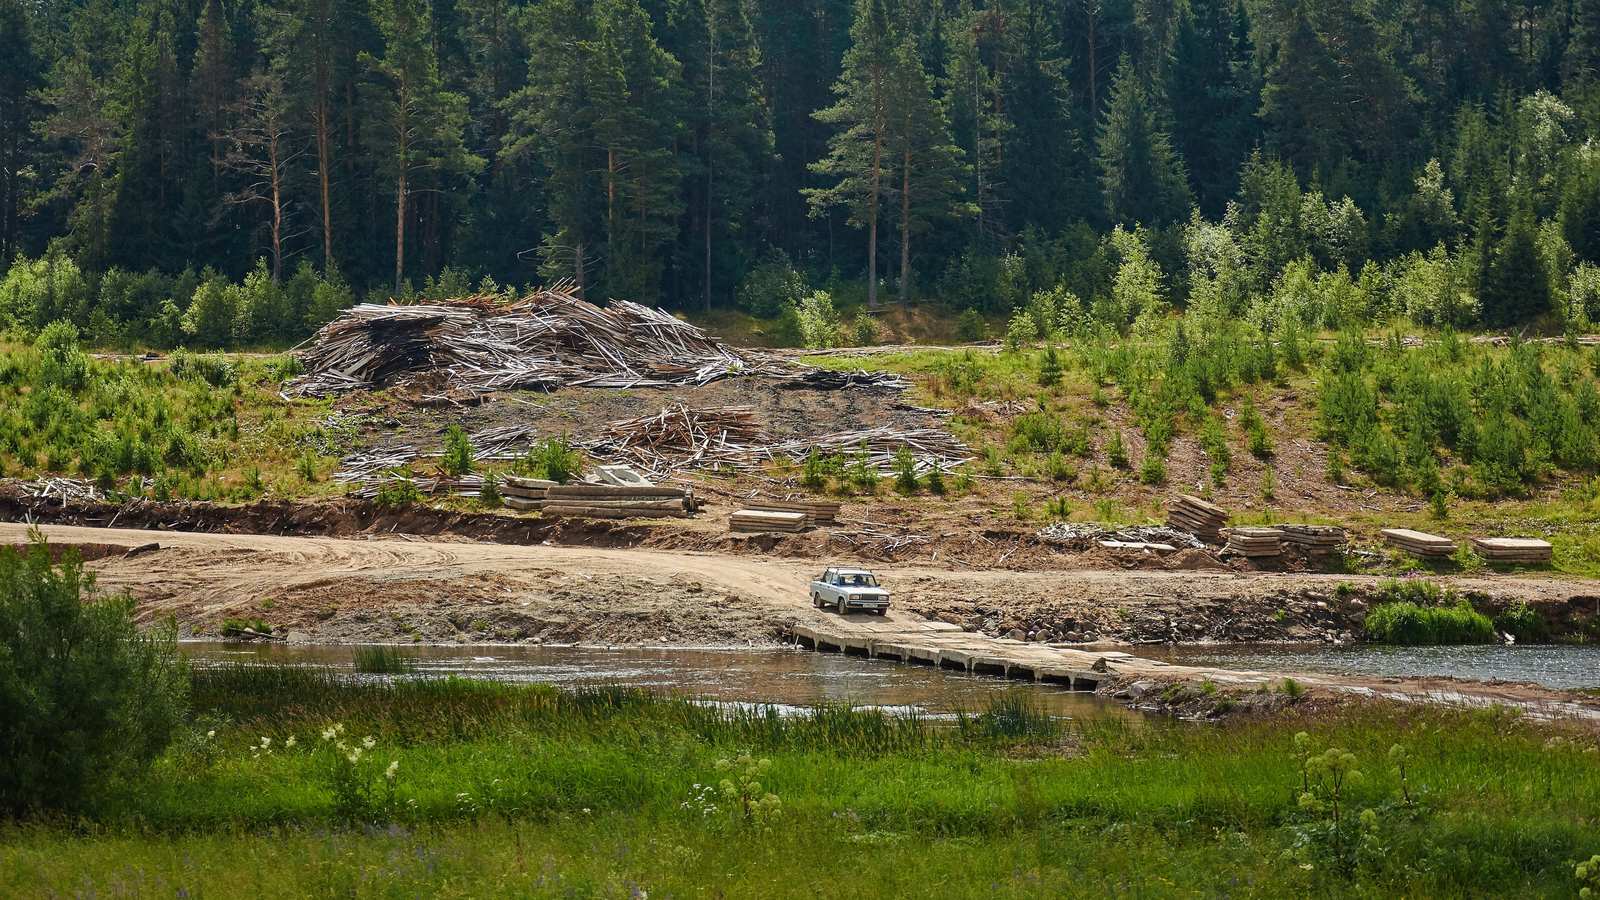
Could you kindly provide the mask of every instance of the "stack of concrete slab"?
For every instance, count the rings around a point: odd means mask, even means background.
[[[842,504],[836,502],[804,500],[786,501],[762,499],[746,501],[742,508],[751,511],[786,512],[800,512],[806,517],[806,526],[815,526],[821,524],[834,525]]]
[[[1387,543],[1419,557],[1430,558],[1442,558],[1451,556],[1456,550],[1456,545],[1453,540],[1440,536],[1404,528],[1383,529],[1381,533]]]
[[[1336,526],[1297,524],[1280,524],[1274,526],[1280,533],[1283,542],[1303,548],[1307,553],[1314,554],[1332,553],[1342,548],[1347,540],[1344,529]]]
[[[548,489],[557,486],[555,481],[515,476],[505,476],[502,480],[500,488],[504,504],[511,509],[526,511],[536,511],[542,509]]]
[[[1169,502],[1168,524],[1194,535],[1210,543],[1221,543],[1221,530],[1228,519],[1228,513],[1221,508],[1191,495],[1180,495]]]
[[[807,526],[807,518],[804,512],[740,509],[731,514],[729,521],[730,532],[773,532],[796,533],[803,531]]]
[[[546,516],[593,518],[636,518],[689,517],[695,510],[693,498],[682,488],[656,485],[644,486],[625,486],[585,483],[559,484],[532,479],[508,478],[504,490],[506,504],[513,509],[537,511]]]
[[[1236,527],[1226,530],[1227,542],[1225,549],[1252,558],[1268,558],[1282,556],[1282,534],[1277,529],[1268,527]]]
[[[1472,544],[1476,552],[1489,562],[1537,564],[1551,562],[1553,555],[1552,544],[1543,540],[1530,538],[1473,538]]]

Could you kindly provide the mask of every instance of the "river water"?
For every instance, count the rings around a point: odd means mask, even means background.
[[[979,711],[1007,691],[1029,690],[1043,711],[1062,717],[1138,716],[1112,701],[1051,686],[1029,685],[946,670],[789,649],[747,650],[500,645],[460,646],[407,645],[401,651],[414,660],[418,676],[454,676],[569,686],[611,685],[636,687],[714,702],[760,704],[795,710],[834,702],[935,716]],[[1449,676],[1533,682],[1555,688],[1600,689],[1600,645],[1414,647],[1291,645],[1141,646],[1118,649],[1174,663],[1266,671],[1305,671],[1376,676]],[[294,645],[185,642],[184,651],[198,665],[247,664],[311,665],[353,670],[356,647],[335,645]]]
[[[789,649],[744,650],[497,645],[463,646],[418,645],[401,648],[414,661],[418,676],[456,676],[573,687],[601,685],[631,686],[715,702],[763,704],[795,709],[837,703],[935,715],[980,711],[1001,694],[1020,689],[1030,690],[1043,712],[1062,717],[1138,716],[1118,704],[1086,693],[931,668]],[[333,645],[292,645],[185,642],[180,646],[196,665],[257,664],[308,665],[352,669],[356,647]]]
[[[1450,676],[1479,680],[1527,681],[1559,689],[1600,689],[1600,645],[1489,645],[1433,647],[1290,645],[1143,646],[1125,649],[1141,656],[1177,663],[1266,671],[1304,671],[1375,676]]]

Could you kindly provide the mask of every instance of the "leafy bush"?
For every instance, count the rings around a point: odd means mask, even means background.
[[[802,300],[796,311],[803,344],[810,349],[828,349],[838,345],[840,338],[840,321],[831,296],[828,292],[819,290],[811,293]]]
[[[740,307],[760,318],[774,319],[798,307],[810,290],[804,275],[795,268],[789,258],[779,250],[773,250],[762,261],[752,268],[738,286],[736,297]]]
[[[69,549],[55,565],[42,538],[34,534],[27,549],[0,548],[0,723],[0,813],[11,815],[81,808],[112,784],[142,771],[165,749],[184,717],[187,705],[187,671],[177,651],[171,627],[141,634],[132,621],[132,600],[124,596],[95,598],[93,577],[84,574],[78,555]]]

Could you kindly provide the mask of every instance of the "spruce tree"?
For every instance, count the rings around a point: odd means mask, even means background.
[[[35,126],[41,113],[36,94],[44,85],[44,67],[42,58],[35,52],[31,24],[21,0],[0,0],[0,59],[7,60],[0,68],[0,272],[4,272],[21,249],[21,220],[25,171],[35,164],[36,142]]]
[[[961,201],[964,168],[960,149],[953,144],[944,110],[934,95],[932,82],[924,68],[913,37],[906,37],[895,52],[891,78],[891,100],[890,145],[897,177],[894,190],[899,194],[900,270],[899,298],[902,303],[908,301],[911,282],[911,236],[927,230],[936,221],[969,212],[972,205]]]
[[[891,101],[895,46],[890,35],[888,14],[884,0],[858,0],[855,20],[851,27],[852,45],[845,55],[842,74],[834,89],[838,102],[813,114],[818,121],[838,129],[828,141],[828,155],[813,165],[812,171],[835,181],[831,187],[804,190],[814,214],[843,205],[850,213],[850,223],[867,231],[868,307],[875,309],[878,303],[877,244],[882,202],[891,161]]]
[[[1185,171],[1160,124],[1164,117],[1128,58],[1123,58],[1113,79],[1107,108],[1100,124],[1097,143],[1106,214],[1116,224],[1160,227],[1187,219],[1190,202]]]
[[[683,80],[688,93],[683,116],[688,135],[685,194],[689,209],[688,258],[695,259],[704,309],[711,310],[714,296],[731,294],[733,276],[749,258],[741,250],[753,233],[759,233],[757,201],[764,168],[774,151],[770,115],[759,81],[761,58],[747,0],[682,0],[674,5],[671,17],[674,48],[683,67]]]
[[[585,296],[602,241],[604,204],[599,177],[605,166],[604,152],[593,140],[596,109],[590,100],[598,64],[592,17],[578,0],[542,0],[526,15],[524,33],[529,49],[527,85],[504,102],[510,114],[510,137],[501,155],[508,160],[534,160],[542,170],[548,225],[540,241],[541,274],[550,279],[570,279],[579,296]]]
[[[1536,227],[1531,212],[1524,210],[1513,215],[1493,251],[1493,255],[1482,280],[1480,295],[1484,319],[1489,325],[1504,327],[1526,322],[1550,309],[1549,285],[1536,241]]]
[[[672,240],[681,209],[680,194],[681,171],[675,147],[681,101],[676,86],[680,76],[679,64],[655,42],[649,18],[636,0],[597,0],[594,9],[597,48],[591,102],[595,105],[594,139],[604,154],[603,186],[607,244],[606,287],[614,295],[652,304],[658,300],[663,250]]]

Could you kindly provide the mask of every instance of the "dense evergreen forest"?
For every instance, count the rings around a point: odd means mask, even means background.
[[[923,299],[1000,318],[1047,291],[1058,314],[1133,322],[1144,309],[1206,302],[1271,329],[1272,306],[1250,312],[1254,298],[1321,292],[1322,305],[1443,325],[1586,324],[1600,302],[1600,0],[289,0],[0,0],[0,325],[29,332],[66,317],[95,339],[235,347],[293,340],[365,293],[432,296],[568,278],[592,298],[622,297],[689,311],[737,307],[771,319],[824,286],[842,303]]]

